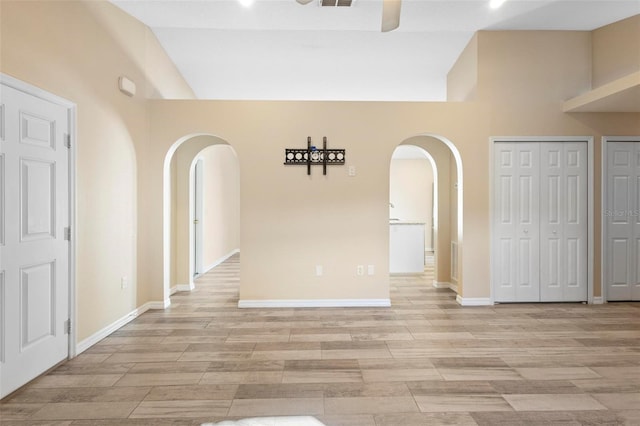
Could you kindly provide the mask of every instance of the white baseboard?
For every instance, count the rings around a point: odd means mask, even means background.
[[[217,259],[211,264],[205,267],[202,273],[197,274],[197,278],[208,272],[212,269],[221,264],[234,255],[240,252],[240,249],[235,249],[223,256]],[[170,289],[170,296],[178,292],[186,291],[189,292],[195,290],[195,285],[193,281],[188,284],[178,284]]]
[[[195,288],[195,285],[192,283],[188,284],[178,284],[170,289],[170,295],[172,295],[176,293],[176,292],[191,291]]]
[[[447,282],[441,282],[433,281],[433,287],[438,288],[444,288],[449,289],[457,293],[458,291],[458,285],[453,283]]]
[[[309,308],[336,307],[391,307],[390,299],[324,299],[304,300],[282,299],[280,300],[241,300],[237,303],[239,308],[292,308],[296,307]]]
[[[492,306],[493,304],[490,298],[465,298],[458,294],[455,300],[462,306]]]
[[[162,310],[167,308],[171,305],[171,301],[169,297],[163,301],[158,301],[148,302],[144,305],[142,306],[147,306],[147,310]]]
[[[217,259],[212,263],[204,268],[203,272],[199,275],[201,275],[208,272],[212,269],[221,264],[227,260],[234,255],[240,252],[240,249],[235,249],[223,256]]]
[[[595,297],[594,295],[592,302],[592,304],[604,304],[604,298],[601,296]]]
[[[169,306],[166,301],[164,302],[148,302],[139,307],[107,326],[87,338],[76,344],[76,355],[78,355],[125,325],[150,309],[164,309]]]

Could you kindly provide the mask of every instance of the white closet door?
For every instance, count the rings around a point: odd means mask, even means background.
[[[495,144],[494,167],[495,178],[494,191],[494,300],[501,302],[523,302],[540,300],[539,269],[539,210],[538,206],[539,182],[539,151],[540,147],[539,143],[511,142],[499,142]]]
[[[493,267],[493,279],[494,301],[499,302],[540,302],[586,301],[588,277],[588,221],[587,144],[583,142],[496,142],[494,148]]]
[[[606,297],[608,301],[625,300],[640,300],[640,200],[640,142],[608,142],[607,147],[607,160],[606,201],[605,216],[607,229],[605,279]]]
[[[542,142],[540,146],[540,176],[541,180],[540,203],[540,298],[541,302],[572,301],[587,301],[587,253],[588,241],[587,198],[588,194],[587,183],[587,144],[580,142]]]
[[[65,237],[65,230],[69,225],[69,154],[64,142],[65,133],[69,133],[67,108],[14,89],[3,84],[1,88],[0,111],[2,115],[0,137],[2,149],[0,153],[0,193],[3,197],[1,225],[5,226],[1,236],[0,265],[0,398],[8,394],[53,366],[68,357],[68,336],[65,329],[65,322],[69,317],[69,242]]]

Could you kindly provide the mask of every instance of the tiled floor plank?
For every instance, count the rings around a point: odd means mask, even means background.
[[[640,424],[640,303],[593,305],[571,304],[506,304],[474,308],[458,306],[452,290],[432,288],[433,270],[414,276],[391,277],[391,308],[336,308],[238,309],[239,256],[235,256],[198,279],[194,291],[174,293],[170,309],[148,311],[78,356],[0,401],[0,421],[3,425],[118,426],[170,425],[187,426],[245,417],[281,415],[313,415],[329,426],[522,425]]]

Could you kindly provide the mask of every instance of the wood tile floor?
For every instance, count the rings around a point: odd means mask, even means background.
[[[146,313],[75,358],[0,402],[0,424],[94,425],[191,425],[231,418],[280,415],[313,415],[330,426],[495,425],[580,425],[640,425],[640,303],[620,303],[591,306],[579,304],[523,304],[460,308],[449,290],[432,288],[430,271],[421,276],[392,278],[392,308],[237,310],[239,272],[237,256],[199,279],[194,292],[174,294],[170,310]]]

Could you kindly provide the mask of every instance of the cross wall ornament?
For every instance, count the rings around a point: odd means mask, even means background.
[[[311,137],[307,137],[307,149],[285,149],[285,165],[307,165],[307,175],[311,175],[311,165],[323,165],[323,175],[327,175],[327,165],[345,165],[345,149],[327,149],[327,138],[323,137],[323,146],[321,150],[311,145]]]

